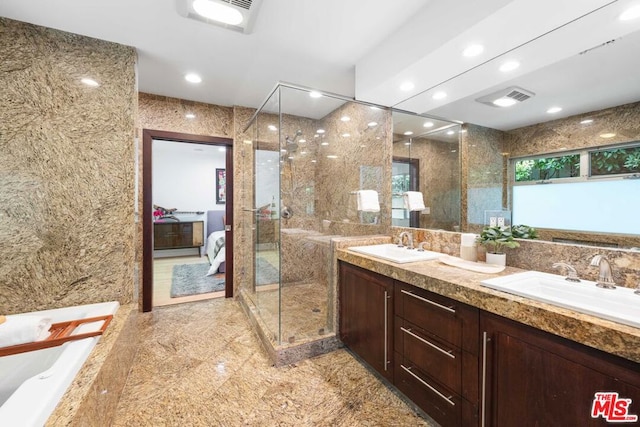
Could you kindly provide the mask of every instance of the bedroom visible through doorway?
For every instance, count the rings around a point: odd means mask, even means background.
[[[232,295],[232,254],[229,242],[233,240],[229,217],[231,197],[227,197],[232,188],[226,174],[231,168],[230,140],[218,138],[144,130],[143,160],[143,285],[142,289],[143,311],[148,311],[153,307]]]

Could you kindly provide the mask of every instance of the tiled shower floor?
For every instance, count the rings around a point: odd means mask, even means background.
[[[326,285],[311,283],[309,284],[299,284],[284,286],[281,291],[282,303],[281,302],[282,341],[291,343],[300,341],[317,339],[329,332],[327,324],[327,303],[328,297]],[[278,302],[279,294],[277,286],[257,291],[258,310],[270,333],[277,334],[278,330]]]
[[[141,347],[130,373],[117,409],[114,426],[386,426],[430,426],[387,388],[345,350],[340,350],[295,364],[279,368],[271,367],[237,302],[227,299],[217,299],[173,306],[161,307],[146,316],[140,337]]]

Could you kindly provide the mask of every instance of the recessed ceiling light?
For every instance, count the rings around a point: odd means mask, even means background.
[[[310,97],[315,98],[321,98],[322,96],[322,94],[320,92],[316,91],[311,91],[309,94]]]
[[[325,132],[325,130],[323,129],[319,129],[315,132],[317,132],[317,134],[324,134]]]
[[[468,57],[474,57],[480,55],[484,50],[484,46],[479,44],[472,44],[463,50],[463,56]]]
[[[236,9],[219,3],[206,0],[193,0],[192,7],[196,13],[205,18],[231,25],[239,25],[243,20],[243,15]]]
[[[268,125],[268,129],[272,131],[276,131],[279,129],[276,126],[271,124],[272,125]]]
[[[447,135],[452,135],[456,133],[452,130],[449,130],[447,133]]]
[[[347,122],[351,120],[349,116],[342,116],[340,120],[343,122]]]
[[[434,126],[434,123],[428,121],[423,124],[423,127],[428,128],[429,128]]]
[[[194,84],[203,82],[202,81],[202,78],[197,74],[193,73],[189,73],[184,76],[185,80],[191,83],[195,83]]]
[[[100,84],[96,81],[90,78],[82,78],[81,81],[84,84],[91,87],[98,87],[99,85]]]
[[[413,83],[409,81],[404,81],[400,86],[400,90],[405,91],[409,91],[414,89],[415,87],[414,83]]]
[[[635,19],[639,17],[640,17],[640,5],[636,5],[626,10],[620,15],[619,14],[619,19],[623,21]]]
[[[517,102],[515,99],[506,97],[495,99],[492,103],[497,106],[502,107],[507,107],[515,105]]]
[[[407,131],[403,133],[405,134],[403,135],[408,136],[413,135],[413,132],[411,131]]]
[[[595,120],[591,119],[585,119],[580,122],[580,124],[589,124],[593,122]]]
[[[434,93],[432,97],[435,100],[440,100],[446,98],[447,96],[446,92],[442,91],[437,91],[439,92]]]
[[[615,137],[617,135],[614,133],[604,133],[599,135],[602,139],[603,138],[607,139]]]
[[[186,115],[185,113],[185,117],[189,119],[194,119],[196,117],[195,114],[191,113],[187,113]]]
[[[552,114],[562,111],[562,109],[563,108],[555,106],[557,107],[552,107],[547,110],[547,113]]]
[[[507,61],[500,66],[499,69],[502,72],[507,72],[512,71],[518,68],[519,68],[520,64],[518,61]]]
[[[341,136],[345,138],[351,137],[350,136],[350,134],[348,133],[343,133]]]
[[[326,157],[330,159],[336,159],[339,157],[336,155],[327,155]]]
[[[366,125],[369,127],[374,127],[378,125],[378,123],[374,121],[370,122]]]

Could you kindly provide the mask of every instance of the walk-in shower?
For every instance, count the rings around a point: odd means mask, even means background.
[[[339,237],[372,234],[389,233],[390,219],[391,181],[391,111],[330,94],[313,99],[307,89],[281,84],[276,87],[262,106],[251,119],[243,135],[247,137],[242,146],[242,239],[246,251],[238,266],[242,272],[240,298],[254,318],[259,334],[271,344],[275,350],[306,348],[296,352],[309,355],[309,349],[322,347],[324,351],[338,345],[336,337],[336,278],[332,246]],[[378,219],[364,225],[353,192],[362,188],[379,192],[380,212],[370,214]]]

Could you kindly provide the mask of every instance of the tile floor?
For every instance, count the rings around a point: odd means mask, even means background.
[[[144,316],[144,325],[140,335],[141,345],[117,408],[114,426],[368,426],[431,426],[365,368],[345,349],[280,368],[271,367],[237,302],[229,299],[214,299],[158,308]]]

